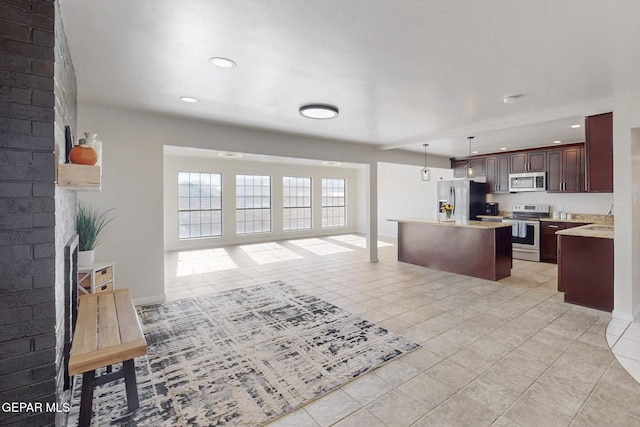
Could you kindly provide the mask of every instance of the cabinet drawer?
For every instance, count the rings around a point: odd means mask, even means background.
[[[102,284],[111,281],[113,278],[113,268],[114,267],[110,266],[100,270],[95,271],[95,286],[97,287]]]
[[[98,286],[97,285],[95,290],[97,294],[98,291],[99,292],[112,291],[113,289],[113,282],[111,282]]]

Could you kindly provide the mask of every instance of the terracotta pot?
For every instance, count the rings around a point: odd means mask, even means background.
[[[70,153],[69,157],[71,162],[75,164],[90,165],[95,165],[98,159],[95,150],[91,147],[85,144],[81,144],[73,147]]]

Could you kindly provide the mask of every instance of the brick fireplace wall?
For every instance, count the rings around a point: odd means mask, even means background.
[[[62,390],[62,338],[64,319],[64,280],[61,267],[64,244],[73,233],[76,194],[54,185],[56,152],[64,151],[64,126],[69,124],[75,132],[76,102],[76,83],[57,2],[52,0],[0,0],[0,406],[0,425],[31,426],[53,425],[64,419],[64,413],[33,411],[15,412],[3,404],[10,402],[40,403],[54,402],[63,403],[69,394]]]

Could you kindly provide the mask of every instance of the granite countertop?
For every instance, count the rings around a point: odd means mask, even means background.
[[[584,237],[601,238],[614,239],[614,225],[592,224],[588,224],[590,225],[585,225],[571,228],[569,229],[557,231],[556,234],[561,235]]]
[[[547,218],[543,218],[539,219],[542,221],[549,222],[574,223],[599,223],[597,222],[584,219],[578,219],[574,218],[570,219],[565,219],[553,218],[549,217]],[[601,223],[604,224],[604,222]]]
[[[563,219],[548,217],[550,218],[541,218],[542,221],[558,222],[577,223],[588,223],[593,224],[614,225],[614,215],[586,214],[577,214],[572,214],[572,219]]]
[[[501,220],[506,216],[504,215],[477,215],[477,218],[483,218],[497,220]]]
[[[463,227],[470,228],[489,229],[493,229],[507,227],[512,227],[512,224],[508,223],[497,222],[483,221],[477,221],[473,220],[463,223],[459,223],[451,221],[445,222],[439,222],[435,220],[430,220],[418,218],[402,218],[400,219],[388,219],[388,221],[411,223],[420,223],[443,226],[452,227]]]
[[[613,215],[585,214],[578,214],[572,214],[572,219],[563,219],[548,217],[540,218],[541,221],[552,222],[577,223],[586,223],[593,224],[614,225],[614,219]],[[478,215],[478,218],[485,218],[491,220],[499,220],[512,215],[512,212],[500,211],[500,215]]]

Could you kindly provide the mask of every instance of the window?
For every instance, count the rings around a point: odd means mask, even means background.
[[[267,232],[271,232],[271,180],[270,176],[236,175],[236,230],[237,234],[247,234]]]
[[[311,195],[311,178],[307,177],[283,177],[283,230],[288,231],[293,230],[312,229]]]
[[[346,226],[346,209],[345,186],[345,179],[322,179],[322,227],[324,228]]]
[[[178,239],[189,239],[207,237],[221,236],[222,232],[221,193],[221,174],[189,172],[178,172]]]

